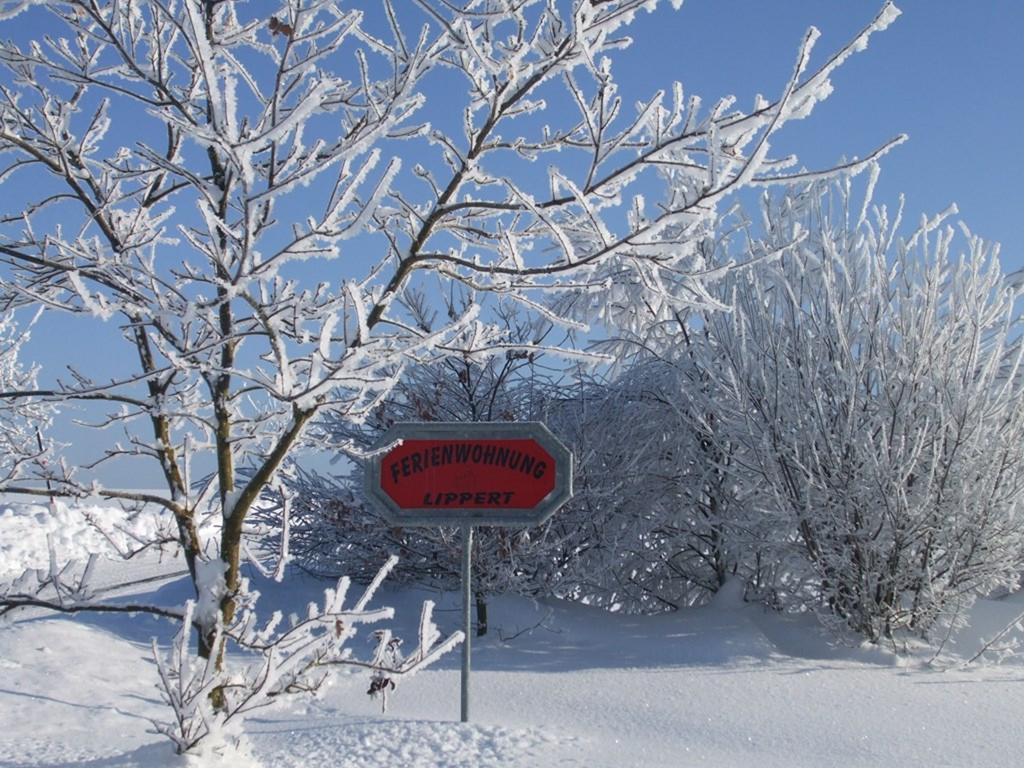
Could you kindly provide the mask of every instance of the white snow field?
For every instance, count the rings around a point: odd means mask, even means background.
[[[1024,608],[1022,595],[978,603],[972,628],[945,650],[941,665],[926,666],[927,656],[898,657],[878,649],[841,646],[806,618],[769,614],[728,587],[711,606],[668,615],[640,617],[614,615],[579,605],[505,597],[491,602],[491,633],[473,644],[472,723],[459,724],[459,650],[399,686],[382,715],[379,701],[366,696],[367,674],[341,671],[316,699],[298,698],[258,712],[246,721],[246,749],[223,757],[177,757],[168,741],[154,733],[149,718],[166,719],[171,711],[160,701],[149,644],[154,635],[165,645],[176,627],[150,616],[82,615],[75,619],[22,613],[0,626],[0,765],[13,768],[195,766],[448,766],[503,767],[745,766],[797,768],[801,766],[1016,766],[1024,764],[1024,663],[1012,657],[1000,665],[956,666]],[[438,599],[437,622],[445,632],[458,628],[457,597],[407,589],[384,589],[375,602],[397,608],[396,628],[412,641],[422,599]],[[284,586],[260,582],[267,609],[299,610],[325,586],[301,575]],[[189,585],[179,578],[140,584],[133,590],[160,604],[178,605],[188,597]],[[353,648],[368,655],[371,641],[357,637]],[[151,563],[129,566],[138,574],[151,572]],[[158,567],[174,572],[181,564],[167,560]],[[107,580],[126,575],[107,565]]]

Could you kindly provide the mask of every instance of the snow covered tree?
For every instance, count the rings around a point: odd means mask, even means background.
[[[475,293],[499,292],[558,323],[570,323],[547,308],[554,295],[571,291],[591,316],[608,317],[642,286],[649,302],[666,305],[703,297],[701,241],[713,228],[719,203],[745,186],[808,176],[769,154],[772,135],[831,94],[831,73],[899,13],[888,3],[865,31],[816,70],[810,70],[813,28],[801,45],[792,76],[774,100],[760,98],[746,111],[724,98],[707,111],[677,84],[629,108],[616,89],[610,56],[630,41],[621,32],[637,12],[654,9],[652,0],[580,0],[563,5],[537,0],[419,1],[398,6],[387,0],[373,14],[331,0],[286,0],[268,7],[222,0],[70,0],[41,4],[19,1],[0,4],[8,39],[0,45],[0,176],[5,206],[0,219],[0,301],[5,306],[36,306],[116,332],[126,354],[113,367],[101,361],[62,380],[45,370],[36,400],[107,407],[96,419],[96,460],[79,471],[52,464],[45,477],[0,485],[2,493],[96,495],[130,505],[152,504],[167,511],[197,589],[211,587],[217,610],[197,612],[200,656],[219,656],[223,627],[233,626],[242,589],[243,534],[252,508],[295,449],[319,443],[309,424],[324,411],[358,423],[374,410],[407,368],[458,351],[474,355],[507,351],[507,340],[473,300],[426,331],[417,323],[412,290],[437,278]],[[161,492],[103,486],[95,472],[146,462],[159,468]],[[44,14],[52,34],[19,43],[19,12]],[[5,402],[29,396],[20,388],[0,393]],[[216,525],[201,526],[203,511],[214,510]],[[659,288],[683,280],[689,294]],[[358,446],[318,445],[358,453]]]
[[[808,186],[764,204],[764,237],[751,247],[756,257],[798,240],[775,260],[729,275],[727,290],[735,304],[732,314],[709,317],[710,335],[726,362],[719,375],[726,431],[741,446],[750,512],[768,522],[761,550],[773,564],[775,598],[784,605],[804,604],[875,641],[906,630],[924,637],[936,625],[954,621],[976,594],[1016,585],[1022,557],[1021,503],[1024,499],[1024,410],[1020,324],[1014,310],[1021,293],[1004,279],[996,251],[966,229],[946,223],[956,210],[921,222],[908,238],[899,237],[900,214],[870,206],[874,175],[859,205],[848,184]]]

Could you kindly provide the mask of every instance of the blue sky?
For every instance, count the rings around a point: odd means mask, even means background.
[[[896,0],[903,14],[887,31],[872,38],[869,49],[847,61],[834,79],[835,93],[804,122],[788,125],[775,147],[797,152],[808,166],[824,166],[842,156],[863,155],[895,134],[908,133],[911,140],[886,156],[876,199],[894,203],[900,191],[906,194],[908,213],[937,213],[956,201],[963,219],[976,234],[1001,242],[1004,268],[1024,269],[1024,148],[1020,145],[1024,114],[1024,4],[1013,0]],[[759,90],[770,96],[778,94],[792,68],[797,46],[807,26],[814,25],[822,32],[814,60],[820,62],[872,18],[882,3],[863,0],[686,0],[681,11],[640,17],[634,27],[636,44],[631,54],[653,63],[661,77],[651,77],[652,85],[669,77],[681,79],[687,90],[710,100],[731,92],[746,106]]]
[[[876,200],[894,204],[900,191],[907,195],[907,211],[913,216],[937,213],[956,201],[963,219],[977,234],[1003,243],[1002,260],[1007,270],[1024,268],[1024,232],[1022,228],[1024,157],[1018,134],[1024,119],[1024,4],[1013,0],[897,0],[904,14],[887,31],[874,37],[868,50],[852,58],[834,77],[835,93],[805,121],[787,125],[774,144],[777,155],[795,151],[808,167],[826,167],[844,157],[863,156],[897,134],[908,133],[911,140],[886,156]],[[791,72],[798,46],[808,26],[817,26],[822,34],[812,61],[819,64],[873,18],[883,3],[865,0],[687,0],[677,13],[665,2],[656,14],[640,14],[630,31],[636,44],[617,58],[616,71],[622,95],[629,101],[644,99],[677,79],[709,105],[726,94],[736,94],[740,108],[750,106],[756,93],[777,97]],[[54,317],[45,319],[37,330],[34,353],[44,366],[62,368],[65,362],[86,364],[115,347],[116,327],[89,322],[70,325]],[[46,32],[47,15],[38,11],[23,17],[14,34],[21,38]],[[12,34],[10,27],[0,27],[0,35]]]

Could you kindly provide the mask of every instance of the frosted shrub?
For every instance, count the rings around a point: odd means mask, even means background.
[[[728,278],[734,312],[711,318],[710,335],[727,364],[720,371],[722,411],[730,437],[742,446],[751,515],[769,522],[759,552],[775,563],[774,593],[785,604],[809,604],[874,641],[905,630],[925,636],[934,625],[951,621],[978,593],[1016,586],[1021,560],[1021,504],[1024,498],[1024,381],[1015,304],[1021,295],[1002,275],[996,252],[964,227],[947,224],[953,212],[924,221],[905,239],[898,236],[899,214],[893,219],[883,207],[869,213],[870,196],[858,207],[848,187],[809,186],[765,206],[767,239],[754,251],[771,252],[782,242],[799,240],[777,259]]]
[[[575,458],[575,496],[562,514],[566,526],[575,532],[569,540],[573,555],[557,585],[561,595],[628,612],[655,612],[701,604],[717,591],[735,569],[734,495],[727,443],[717,440],[715,418],[710,418],[707,374],[692,360],[690,347],[675,359],[641,355],[620,375],[611,380],[595,380],[551,410],[549,424],[572,448]]]

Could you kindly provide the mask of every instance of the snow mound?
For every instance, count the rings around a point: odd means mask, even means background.
[[[0,503],[0,580],[18,577],[28,569],[49,569],[49,547],[52,543],[61,561],[85,559],[92,554],[113,558],[136,547],[140,541],[152,541],[166,526],[166,518],[155,509],[132,514],[116,507],[88,504],[67,505],[60,500],[50,504]]]

